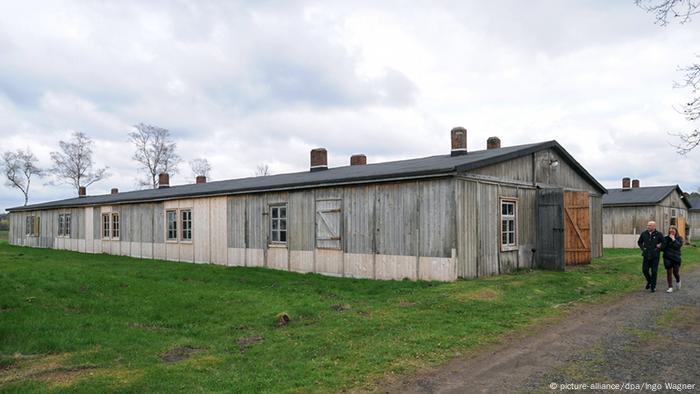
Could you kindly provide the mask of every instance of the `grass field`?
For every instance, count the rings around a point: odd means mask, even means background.
[[[7,241],[8,237],[8,231],[2,230],[0,230],[0,241]]]
[[[166,392],[181,391],[290,392],[331,392],[346,389],[371,389],[373,382],[447,360],[501,338],[504,334],[523,330],[541,319],[564,313],[572,303],[593,302],[641,288],[640,256],[636,250],[606,250],[606,257],[588,266],[571,269],[564,273],[536,271],[451,283],[355,280],[250,268],[230,268],[16,247],[0,243],[0,391],[14,392],[57,391],[93,392],[98,391]],[[700,262],[700,247],[684,248],[684,267]],[[278,326],[275,316],[284,311],[292,318],[287,326]]]

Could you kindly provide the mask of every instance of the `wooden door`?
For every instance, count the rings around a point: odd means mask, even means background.
[[[537,200],[538,198],[537,233],[537,240],[536,257],[537,267],[546,269],[559,270],[564,270],[564,244],[563,235],[564,231],[563,216],[563,189],[538,189]]]
[[[678,234],[685,240],[687,239],[686,234],[686,221],[684,217],[680,216],[677,219],[677,224]]]
[[[566,265],[590,264],[591,259],[590,221],[589,192],[570,192],[568,191],[564,193],[564,204],[565,228],[564,232],[565,246],[565,261]]]

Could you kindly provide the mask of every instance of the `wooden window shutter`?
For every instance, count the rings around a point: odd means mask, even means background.
[[[341,218],[342,214],[341,207],[341,200],[318,200],[316,203],[316,246],[319,248],[341,249]]]

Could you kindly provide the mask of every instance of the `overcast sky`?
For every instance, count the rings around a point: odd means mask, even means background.
[[[700,48],[700,19],[685,25],[656,26],[652,16],[635,7],[632,1],[582,1],[328,2],[247,2],[12,1],[0,1],[0,150],[31,148],[45,168],[50,166],[50,153],[73,131],[83,131],[95,140],[95,164],[110,167],[111,177],[89,187],[88,194],[107,193],[110,188],[135,189],[139,176],[127,135],[132,125],[142,122],[170,129],[177,140],[179,153],[186,161],[204,156],[212,163],[214,180],[251,176],[257,164],[268,163],[273,173],[307,170],[310,148],[327,147],[331,166],[347,165],[351,153],[367,153],[369,163],[449,152],[449,130],[456,125],[468,128],[468,149],[484,149],[488,136],[499,136],[504,146],[556,139],[606,187],[618,187],[623,175],[641,179],[642,186],[679,183],[686,191],[700,187],[700,148],[684,157],[675,154],[668,132],[691,127],[675,109],[689,97],[689,90],[673,89],[673,81],[683,77],[676,67],[691,63]],[[30,203],[71,197],[75,191],[66,186],[47,186],[44,179],[35,183]],[[0,185],[0,208],[22,205],[20,192]],[[194,180],[185,162],[170,183],[189,183]]]

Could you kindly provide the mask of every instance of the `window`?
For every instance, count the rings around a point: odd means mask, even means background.
[[[71,238],[71,214],[65,214],[64,217],[64,236]]]
[[[192,213],[189,209],[180,211],[181,223],[181,240],[186,241],[192,241]]]
[[[677,224],[677,216],[676,209],[671,209],[671,212],[670,225],[676,226]]]
[[[167,240],[177,240],[177,210],[170,210],[166,211],[167,229]]]
[[[103,214],[102,215],[102,226],[103,232],[102,230],[102,235],[104,239],[109,239],[110,237],[110,215],[109,213],[105,213]]]
[[[64,237],[71,237],[71,214],[58,214],[58,236]]]
[[[111,214],[111,218],[112,224],[111,222],[112,228],[112,238],[115,239],[119,239],[120,237],[120,228],[119,217],[119,213],[114,212]]]
[[[65,229],[64,225],[64,221],[65,215],[63,214],[59,214],[58,217],[58,236],[64,236]]]
[[[193,215],[191,209],[173,209],[169,210],[166,210],[166,240],[170,242],[191,242],[193,235]]]
[[[25,235],[30,236],[40,236],[40,216],[27,216],[25,220]]]
[[[517,223],[516,219],[517,213],[516,204],[516,200],[501,200],[501,250],[509,250],[517,247]]]
[[[270,206],[270,213],[271,227],[270,225],[271,233],[271,239],[270,237],[272,243],[287,243],[287,210],[286,206]]]

